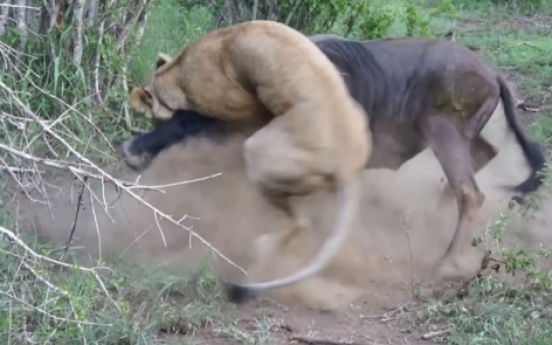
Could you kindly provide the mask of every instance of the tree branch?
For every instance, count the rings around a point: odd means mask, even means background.
[[[84,0],[75,0],[74,7],[74,15],[73,19],[75,27],[74,47],[73,56],[73,63],[79,66],[82,60],[83,50],[83,42],[84,20]]]

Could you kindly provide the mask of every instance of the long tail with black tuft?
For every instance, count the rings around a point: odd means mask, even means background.
[[[250,289],[246,286],[237,285],[235,284],[227,283],[225,292],[228,299],[231,303],[241,304],[254,297],[255,293]]]
[[[530,193],[538,189],[543,183],[544,178],[541,173],[545,166],[545,159],[541,149],[538,144],[530,140],[523,131],[517,119],[514,100],[511,92],[505,80],[499,75],[498,80],[500,86],[501,98],[503,102],[505,114],[507,121],[523,151],[531,167],[532,172],[528,179],[515,187],[516,191],[526,194]]]
[[[226,283],[226,296],[231,302],[238,303],[243,303],[260,292],[276,289],[294,284],[315,274],[324,268],[337,253],[349,235],[357,210],[360,199],[360,177],[358,175],[351,179],[346,179],[339,175],[337,183],[338,205],[339,209],[335,226],[331,236],[326,241],[315,257],[312,259],[306,267],[292,275],[278,280],[262,283],[247,284],[243,285],[230,283]]]

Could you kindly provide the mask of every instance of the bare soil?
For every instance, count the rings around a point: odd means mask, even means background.
[[[363,206],[350,239],[340,255],[323,273],[300,284],[273,293],[242,307],[240,325],[244,328],[253,327],[256,315],[262,313],[282,322],[272,333],[275,343],[333,344],[422,344],[421,333],[431,329],[411,333],[408,312],[416,308],[414,286],[431,297],[432,292],[445,286],[433,273],[433,269],[452,237],[457,218],[456,202],[446,184],[442,170],[431,151],[424,151],[395,172],[383,170],[366,171],[363,183]],[[240,148],[243,138],[238,137],[221,144],[199,139],[188,143],[186,147],[176,146],[160,154],[140,179],[143,185],[159,186],[202,177],[221,172],[222,176],[190,184],[137,191],[147,202],[191,228],[225,255],[249,271],[249,278],[220,258],[210,257],[219,273],[227,279],[256,281],[279,277],[296,270],[312,257],[333,225],[335,201],[330,194],[321,193],[305,199],[304,208],[313,219],[314,231],[305,234],[282,253],[270,253],[262,236],[287,226],[284,219],[266,205],[256,189],[249,184],[244,175]],[[83,259],[115,255],[145,265],[164,265],[176,268],[192,266],[209,251],[198,239],[191,239],[187,231],[154,216],[152,211],[126,195],[120,196],[108,185],[96,188],[97,202],[87,196],[78,220],[73,247],[79,247]],[[487,198],[479,213],[475,236],[495,220],[500,212],[507,210],[511,194],[505,187],[519,184],[529,175],[529,169],[512,133],[507,128],[500,104],[483,135],[501,149],[499,155],[477,175],[477,181]],[[23,198],[15,198],[10,205],[17,205],[21,217],[34,220],[35,230],[43,240],[64,245],[74,216],[78,190],[64,175],[50,182],[65,187],[48,191],[51,207],[38,205]],[[515,244],[530,248],[542,243],[552,244],[552,198],[547,196],[537,214],[529,218],[515,219],[510,226],[508,237]],[[483,250],[466,245],[461,272],[468,279],[478,270]],[[197,340],[205,344],[230,344],[238,342],[213,329],[206,329]],[[109,218],[102,209],[104,200],[110,204]]]

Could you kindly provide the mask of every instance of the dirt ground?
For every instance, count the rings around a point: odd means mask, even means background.
[[[246,326],[261,311],[289,326],[273,333],[285,344],[290,337],[298,336],[356,342],[360,344],[422,344],[419,335],[402,332],[405,325],[397,308],[412,300],[412,282],[428,287],[440,283],[432,274],[433,266],[444,252],[452,236],[457,217],[455,198],[447,189],[443,173],[432,152],[426,150],[395,172],[383,170],[366,171],[363,183],[363,204],[352,235],[339,257],[321,274],[302,283],[265,296],[273,299],[270,303],[260,300],[244,306],[242,323]],[[141,184],[160,187],[146,191],[134,190],[151,204],[193,230],[236,263],[249,271],[249,281],[260,281],[283,276],[296,270],[314,255],[333,224],[334,202],[332,195],[323,193],[307,198],[303,206],[313,219],[314,230],[296,241],[286,253],[276,253],[258,260],[251,260],[258,237],[286,226],[281,216],[270,209],[244,177],[240,148],[243,138],[236,138],[217,145],[205,140],[190,141],[185,148],[176,146],[160,154],[141,178]],[[91,202],[87,195],[77,224],[74,244],[85,259],[113,255],[146,265],[165,265],[184,268],[202,258],[207,250],[198,239],[192,239],[186,230],[153,216],[151,210],[127,196],[118,197],[115,190],[96,188],[98,201]],[[513,134],[506,127],[501,104],[484,130],[484,136],[501,149],[499,155],[477,175],[477,181],[487,198],[479,213],[479,225],[472,235],[477,235],[507,207],[512,194],[504,187],[518,184],[528,176],[529,170]],[[23,218],[34,219],[39,237],[50,242],[64,245],[73,219],[78,190],[61,176],[53,184],[68,186],[48,191],[52,207],[39,206],[22,198],[16,203]],[[515,243],[527,247],[552,243],[552,233],[548,230],[552,222],[552,198],[547,196],[539,212],[529,220],[513,219],[508,238]],[[466,277],[472,276],[479,266],[482,251],[466,244],[461,272]],[[210,255],[217,269],[225,278],[233,280],[245,279],[243,274],[220,258]],[[211,175],[220,172],[221,176],[191,184],[168,187],[164,185]],[[230,343],[211,334],[205,338],[205,344]],[[109,216],[101,209],[105,199],[110,205]]]

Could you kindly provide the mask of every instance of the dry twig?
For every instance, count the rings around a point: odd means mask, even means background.
[[[70,233],[64,249],[64,254],[63,252],[62,260],[66,255],[68,251],[71,242],[73,238],[77,223],[79,214],[82,207],[82,198],[88,177],[84,177],[84,180],[82,184],[82,187],[79,193],[76,205],[75,217],[73,223],[71,227]]]
[[[443,329],[445,330],[434,331],[426,333],[421,336],[421,339],[426,340],[432,339],[436,337],[442,336],[448,334],[452,330],[448,329]]]
[[[0,129],[2,136],[0,147],[0,173],[14,180],[19,188],[29,200],[47,205],[53,217],[46,187],[51,187],[43,176],[48,167],[69,172],[82,183],[73,224],[60,261],[36,252],[19,237],[18,224],[10,230],[5,224],[0,224],[0,237],[5,238],[11,243],[9,250],[0,249],[1,254],[18,259],[17,271],[33,278],[33,283],[46,288],[49,304],[64,299],[68,304],[68,313],[64,315],[49,311],[44,304],[36,305],[25,298],[25,294],[9,287],[1,290],[0,294],[28,309],[44,315],[57,322],[74,322],[81,331],[82,343],[86,344],[83,325],[101,325],[80,320],[74,302],[80,298],[55,285],[55,281],[33,263],[42,262],[50,266],[82,271],[93,276],[101,290],[118,311],[118,306],[111,298],[98,272],[106,267],[89,268],[67,263],[63,260],[72,241],[80,211],[83,193],[88,190],[99,243],[101,239],[97,218],[95,200],[108,216],[110,207],[106,199],[105,184],[112,184],[119,192],[128,194],[152,212],[156,222],[163,219],[189,232],[190,240],[195,237],[215,254],[244,273],[247,273],[183,223],[185,216],[178,220],[164,213],[139,196],[140,192],[149,190],[165,194],[164,189],[217,177],[221,173],[193,180],[178,182],[161,186],[144,186],[135,181],[125,181],[115,178],[90,159],[84,152],[91,150],[105,158],[113,159],[107,152],[114,148],[96,123],[95,114],[83,114],[77,108],[81,102],[88,106],[93,98],[103,107],[109,99],[109,88],[122,85],[128,91],[127,73],[113,72],[107,64],[105,50],[99,49],[108,38],[116,43],[120,53],[132,50],[142,36],[147,20],[147,10],[153,0],[133,0],[124,5],[122,16],[113,9],[118,1],[78,0],[43,1],[39,7],[28,6],[31,2],[27,0],[8,0],[0,5],[0,36],[15,29],[14,33],[18,36],[17,47],[12,47],[0,40],[0,66],[6,78],[0,78],[0,97],[2,105],[0,112]],[[63,63],[83,64],[84,48],[90,48],[87,35],[88,28],[99,28],[98,49],[89,66],[81,66],[82,78],[86,94],[79,101],[71,100],[70,104],[47,91],[41,82],[48,78],[32,66],[25,65],[28,58],[36,59],[26,44],[34,41],[36,32],[42,35],[72,32],[71,42],[62,47],[57,44],[55,35],[49,45],[51,60]],[[48,120],[34,111],[35,102],[35,98],[43,98],[55,103],[56,114],[48,114]],[[90,136],[75,133],[68,122],[77,119],[87,128],[91,129]],[[89,180],[101,181],[101,192],[95,191],[89,185]],[[92,145],[95,140],[103,141],[108,148]],[[125,121],[131,130],[130,115],[127,111]],[[25,87],[13,86],[24,78]],[[85,148],[82,152],[72,142]],[[159,231],[164,240],[163,230],[159,226]],[[67,49],[63,53],[57,49]],[[48,111],[52,110],[48,107],[42,107]]]
[[[216,177],[221,173],[188,181],[182,181],[162,186],[149,186],[139,185],[137,180],[133,182],[120,180],[115,178],[74,148],[65,138],[72,134],[73,140],[89,146],[71,132],[64,123],[73,113],[78,114],[101,133],[94,124],[91,119],[77,111],[75,107],[48,93],[33,82],[32,78],[27,78],[31,86],[45,96],[57,101],[68,110],[52,121],[46,121],[32,111],[28,105],[20,98],[20,94],[7,85],[4,81],[0,81],[0,90],[9,102],[10,107],[1,113],[0,120],[20,129],[19,138],[10,139],[0,144],[0,151],[4,151],[15,163],[8,161],[0,161],[0,165],[17,183],[30,200],[33,200],[27,190],[26,186],[13,168],[24,171],[29,169],[32,183],[46,200],[44,203],[50,206],[44,187],[39,166],[43,166],[68,171],[83,182],[84,187],[89,191],[92,198],[102,205],[105,213],[110,217],[108,205],[105,196],[105,183],[113,184],[120,192],[127,194],[144,206],[152,211],[156,222],[163,219],[190,233],[190,239],[196,238],[216,255],[246,274],[245,270],[232,261],[186,225],[161,211],[137,194],[137,190],[152,190],[157,192],[164,193],[164,188],[196,182]],[[51,155],[56,158],[51,158],[43,154],[34,154],[30,148],[40,137],[49,149]],[[146,16],[144,10],[151,1],[143,0],[140,9],[142,16],[132,17],[131,21],[139,23],[139,30],[144,25]],[[87,184],[88,178],[102,182],[102,196],[97,196]],[[28,137],[27,123],[37,124],[40,130],[33,132],[32,137]],[[66,157],[61,157],[52,145],[62,147],[67,152]],[[0,51],[2,56],[15,53],[0,45]],[[165,246],[167,245],[163,229],[159,225],[158,230]],[[12,66],[15,72],[24,75],[23,71],[18,70],[16,66]],[[75,229],[71,229],[71,233],[68,240],[71,241]],[[80,55],[75,46],[74,57]],[[81,19],[76,18],[79,25],[83,25]],[[104,137],[105,142],[110,142]],[[76,158],[70,160],[70,156]]]
[[[413,302],[408,302],[392,310],[381,315],[360,315],[360,318],[365,319],[380,319],[380,321],[384,323],[387,322],[400,319],[406,317],[406,313],[410,312],[417,304]]]
[[[0,233],[6,236],[11,241],[21,248],[34,259],[44,261],[61,267],[74,269],[76,268],[82,271],[92,274],[96,280],[106,296],[118,311],[120,311],[119,307],[115,301],[110,296],[102,280],[96,272],[99,269],[109,269],[104,267],[88,268],[80,266],[67,264],[40,254],[36,252],[22,241],[15,233],[1,226],[0,227]],[[47,282],[47,280],[41,276],[32,269],[29,270],[33,273],[38,280],[45,282],[48,287],[68,298],[68,293],[56,287],[53,287],[53,284]],[[26,267],[29,268],[28,264]]]
[[[48,159],[35,157],[35,156],[16,150],[4,144],[0,144],[0,149],[22,157],[31,160],[56,168],[70,171],[77,176],[85,176],[102,181],[108,181],[152,211],[155,217],[160,217],[181,228],[190,233],[192,237],[197,239],[214,253],[246,275],[247,272],[214,247],[207,241],[189,228],[183,225],[168,215],[164,213],[139,196],[129,187],[132,183],[122,181],[113,177],[97,165],[77,151],[64,139],[40,118],[25,105],[13,90],[0,80],[0,89],[5,91],[10,97],[15,105],[29,118],[35,121],[41,128],[46,133],[54,138],[78,159],[80,165],[84,166],[94,171],[92,172],[76,167],[74,163],[59,161],[53,161]],[[159,232],[165,246],[167,246],[167,242],[160,226]],[[190,183],[190,181],[178,182],[182,184]],[[108,213],[106,207],[104,212]],[[212,176],[217,176],[221,174],[216,174]],[[144,185],[139,188],[144,188]]]
[[[290,343],[293,344],[297,344],[320,345],[368,345],[352,341],[339,341],[320,339],[313,338],[300,336],[295,336],[290,338]]]

